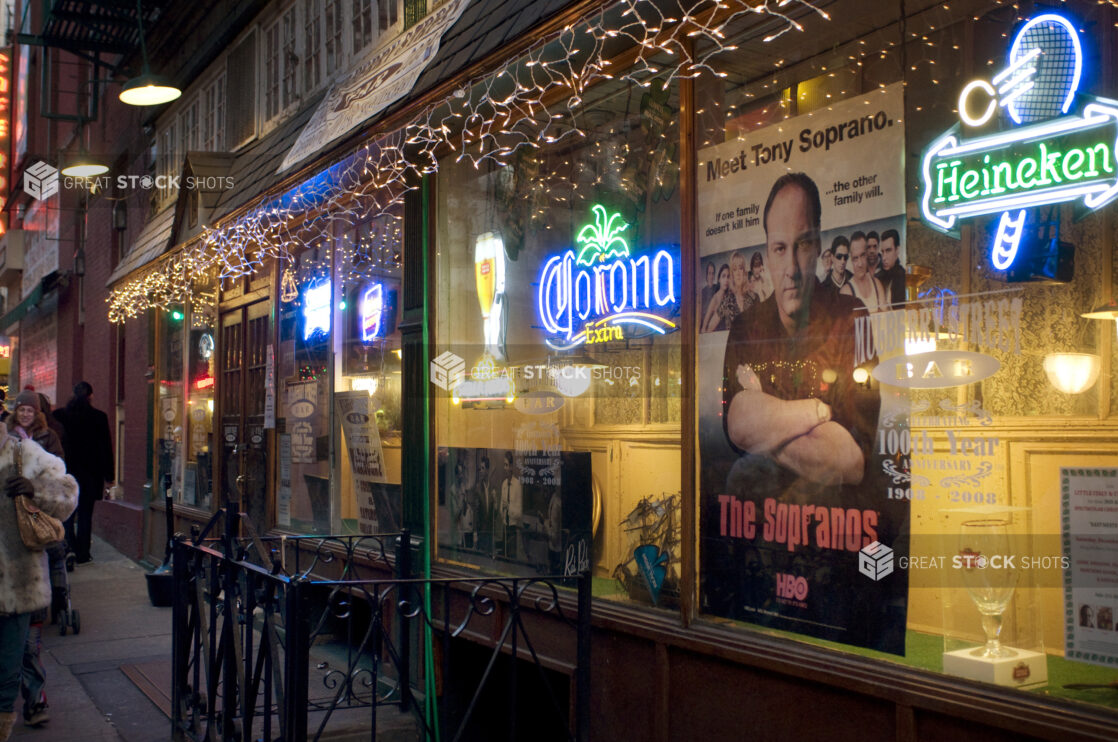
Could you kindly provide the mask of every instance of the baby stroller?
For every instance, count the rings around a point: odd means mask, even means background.
[[[69,630],[76,635],[81,631],[80,612],[72,606],[67,565],[67,559],[73,557],[68,552],[67,544],[63,541],[54,544],[47,549],[49,564],[49,571],[52,590],[51,612],[52,622],[58,623],[60,635],[65,636]]]

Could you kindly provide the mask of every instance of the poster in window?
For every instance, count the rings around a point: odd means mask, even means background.
[[[439,449],[440,502],[438,543],[441,557],[518,575],[575,575],[589,568],[592,493],[590,453],[560,452],[557,447],[508,449],[451,447]]]
[[[703,612],[897,654],[904,654],[907,593],[905,573],[888,569],[889,560],[907,554],[908,504],[888,497],[891,471],[910,473],[908,457],[880,449],[878,432],[886,427],[908,428],[904,394],[885,394],[871,372],[878,361],[868,318],[903,303],[905,221],[903,107],[902,87],[896,85],[758,130],[699,152],[699,256],[697,296],[699,301],[700,590]]]
[[[1115,630],[1115,617],[1118,613],[1118,468],[1080,468],[1061,468],[1061,495],[1064,536],[1063,552],[1067,559],[1065,573],[1066,658],[1113,667],[1118,665],[1118,634]]]
[[[312,464],[317,462],[316,426],[318,411],[318,381],[304,381],[295,383],[289,382],[287,386],[288,422],[291,440],[292,452],[291,462],[298,464]]]
[[[398,531],[401,511],[400,488],[387,485],[384,453],[373,407],[373,399],[366,391],[335,392],[335,407],[340,422],[352,476],[358,514],[358,530],[364,534],[389,533]]]

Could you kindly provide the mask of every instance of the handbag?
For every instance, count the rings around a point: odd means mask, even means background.
[[[36,507],[29,497],[17,496],[13,499],[16,515],[16,519],[21,539],[28,550],[35,551],[43,551],[47,546],[65,539],[65,533],[62,523],[57,519]],[[16,475],[22,476],[21,458],[22,454],[21,445],[17,440],[15,455]]]

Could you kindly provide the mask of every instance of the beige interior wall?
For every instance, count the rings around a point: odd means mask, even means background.
[[[990,457],[994,470],[981,487],[965,487],[966,491],[993,491],[998,499],[994,506],[951,502],[951,488],[938,485],[945,472],[933,470],[928,455],[913,455],[913,473],[919,475],[935,475],[922,500],[912,502],[912,556],[925,558],[951,552],[957,543],[952,540],[963,520],[978,517],[1011,517],[1018,548],[1031,551],[1034,557],[1053,556],[1061,532],[1060,467],[1113,467],[1118,459],[1118,424],[1094,420],[1072,419],[1045,420],[1043,426],[1024,421],[983,427],[983,437],[998,440],[996,456]],[[916,630],[965,636],[978,641],[978,617],[945,561],[943,569],[910,569],[909,627]],[[1048,573],[1031,587],[1023,584],[1014,596],[1004,629],[1008,636],[1018,631],[1026,642],[1035,635],[1047,651],[1062,654],[1064,646],[1064,597],[1055,574]],[[940,450],[947,444],[944,430],[926,430]],[[1032,536],[1031,542],[1021,540],[1026,533]]]

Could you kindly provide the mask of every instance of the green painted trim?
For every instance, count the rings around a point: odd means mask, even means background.
[[[430,420],[429,370],[430,316],[429,290],[431,242],[430,227],[430,193],[431,175],[426,175],[421,182],[422,218],[422,258],[421,262],[423,290],[421,348],[422,366],[419,374],[424,392],[420,397],[422,401],[423,460],[423,576],[427,581],[431,576],[431,542],[433,538],[433,526],[431,514],[431,474],[433,443]],[[440,732],[433,648],[434,638],[430,624],[425,623],[424,644],[425,672],[425,710],[428,728],[432,730],[434,741],[439,742]],[[425,584],[424,595],[426,615],[431,615],[431,588],[429,580]]]

